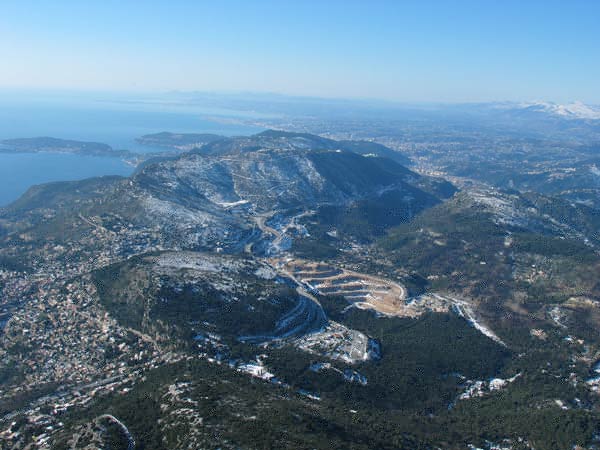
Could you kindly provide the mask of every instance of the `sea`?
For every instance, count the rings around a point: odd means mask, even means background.
[[[252,117],[251,113],[194,104],[182,104],[164,99],[150,99],[140,96],[130,99],[124,96],[99,94],[24,93],[0,92],[0,139],[40,137],[45,136],[67,139],[105,143],[116,149],[125,149],[140,153],[161,151],[165,149],[141,145],[135,139],[143,135],[165,131],[181,133],[213,133],[227,136],[248,135],[263,131],[261,127],[244,124],[242,120]],[[0,154],[0,207],[8,205],[33,185],[55,181],[75,180],[104,175],[130,175],[136,168],[118,158],[85,156],[55,153]]]

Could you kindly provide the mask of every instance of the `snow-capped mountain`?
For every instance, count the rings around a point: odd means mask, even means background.
[[[525,103],[518,105],[521,107],[533,111],[541,112],[571,119],[577,119],[600,120],[600,107],[596,106],[587,105],[579,101],[578,101],[567,104],[560,104],[549,102],[537,102]]]

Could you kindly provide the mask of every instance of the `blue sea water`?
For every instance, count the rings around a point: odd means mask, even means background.
[[[136,143],[135,139],[143,135],[162,131],[179,132],[212,133],[224,135],[247,135],[262,131],[260,128],[236,123],[230,119],[236,118],[236,111],[231,111],[229,117],[221,115],[215,119],[210,113],[199,108],[180,108],[176,106],[154,102],[119,102],[79,96],[72,98],[9,95],[0,93],[0,139],[48,136],[59,138],[106,143],[117,149],[125,149],[140,153],[161,150]],[[52,181],[73,180],[104,175],[129,175],[135,169],[117,158],[93,157],[64,154],[31,153],[27,154],[0,154],[0,207],[12,202],[33,185]]]
[[[6,205],[17,198],[33,185],[55,181],[75,180],[104,175],[119,175],[128,176],[133,172],[134,168],[117,158],[85,156],[66,154],[38,153],[12,154],[0,154],[0,206]]]

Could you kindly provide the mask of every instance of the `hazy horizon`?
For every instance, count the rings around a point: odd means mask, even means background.
[[[83,88],[79,89],[36,87],[19,87],[13,88],[0,85],[0,97],[22,100],[54,100],[67,101],[81,98],[90,99],[94,98],[98,101],[117,101],[125,103],[129,102],[133,103],[152,100],[157,101],[173,101],[174,97],[181,96],[193,101],[196,96],[212,97],[223,100],[231,99],[262,100],[279,100],[292,102],[339,103],[347,103],[385,106],[392,108],[412,107],[421,108],[468,105],[504,104],[524,105],[540,103],[557,104],[573,104],[580,103],[596,107],[600,106],[600,100],[591,102],[575,97],[560,99],[552,97],[543,97],[520,100],[516,99],[448,100],[405,100],[376,97],[331,96],[323,95],[305,95],[285,92],[240,90],[163,90],[95,89]]]

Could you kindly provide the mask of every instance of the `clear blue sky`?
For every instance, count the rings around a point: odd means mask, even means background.
[[[0,88],[40,88],[141,91],[187,90],[273,92],[314,96],[378,98],[403,101],[576,100],[600,104],[600,1],[553,0],[403,1],[364,0],[182,1],[3,0],[0,5]]]

